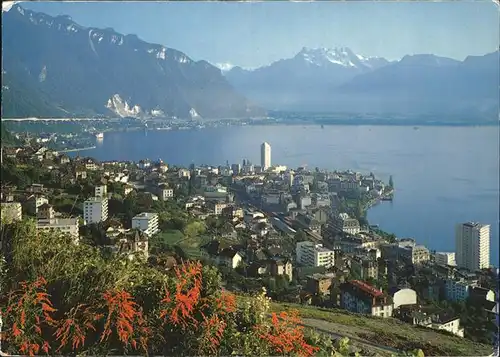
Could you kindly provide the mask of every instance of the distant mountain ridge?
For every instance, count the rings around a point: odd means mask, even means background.
[[[271,64],[249,71],[236,66],[224,74],[234,87],[259,104],[269,109],[282,109],[295,103],[314,102],[319,97],[358,75],[386,65],[390,62],[382,58],[373,57],[373,58],[357,55],[347,47],[336,48],[332,49],[322,48],[313,49],[304,47],[297,55],[292,58],[279,60]]]
[[[8,12],[2,12],[3,32],[2,40],[3,58],[2,117],[32,117],[91,116],[95,115],[131,117],[225,118],[251,117],[265,115],[265,111],[253,104],[233,89],[219,69],[204,61],[194,61],[182,52],[156,44],[151,44],[141,40],[135,35],[123,35],[111,29],[86,28],[77,24],[68,16],[55,17],[25,9],[15,4]]]
[[[313,49],[304,48],[294,57],[277,61],[249,72],[236,66],[225,74],[229,81],[242,93],[255,102],[270,109],[301,111],[369,113],[453,114],[457,113],[492,117],[497,116],[499,108],[498,84],[500,63],[498,52],[480,56],[471,56],[461,61],[429,54],[407,55],[400,60],[391,62],[383,58],[357,55],[347,47],[329,49],[325,48]]]

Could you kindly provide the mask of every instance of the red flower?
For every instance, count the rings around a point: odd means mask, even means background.
[[[261,338],[268,342],[270,345],[272,350],[277,353],[296,354],[300,356],[307,357],[312,356],[319,348],[310,345],[304,340],[303,327],[296,311],[289,312],[281,312],[279,316],[275,313],[272,314],[271,328],[264,326],[257,326],[256,328]]]
[[[41,346],[48,351],[49,347],[48,343],[44,345],[42,337],[44,330],[51,327],[55,321],[51,315],[57,310],[53,307],[46,290],[46,281],[42,276],[33,282],[22,281],[18,290],[9,293],[8,304],[6,311],[5,319],[11,323],[12,328],[5,331],[2,337],[9,341],[12,345],[17,346],[20,352],[33,356],[39,352]]]
[[[73,352],[77,350],[77,349],[85,344],[86,337],[89,331],[97,331],[93,324],[94,321],[93,314],[89,306],[81,304],[72,309],[66,314],[67,318],[61,321],[57,329],[54,334],[57,340],[60,344],[58,350],[59,351],[65,347],[71,340]]]
[[[147,342],[149,337],[150,331],[147,327],[142,311],[139,306],[135,303],[131,294],[124,290],[108,291],[103,294],[107,315],[103,331],[101,335],[101,342],[107,341],[114,331],[119,341],[126,346],[130,345],[135,349],[137,345],[137,340],[141,341],[140,346],[147,351]]]

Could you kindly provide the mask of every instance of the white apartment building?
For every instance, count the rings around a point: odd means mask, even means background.
[[[39,207],[44,204],[48,203],[48,199],[45,197],[41,195],[31,195],[28,199],[26,203],[26,206],[28,213],[35,215],[38,213],[38,207]]]
[[[87,224],[96,223],[107,220],[108,216],[108,199],[103,197],[93,197],[84,202],[83,207],[84,219]]]
[[[0,212],[0,219],[2,224],[7,224],[11,223],[15,221],[21,221],[22,219],[22,207],[21,203],[17,202],[3,202],[1,203]]]
[[[64,234],[70,235],[74,238],[75,242],[78,242],[79,236],[79,227],[78,218],[52,218],[48,219],[39,219],[37,222],[37,230],[46,231],[58,231]]]
[[[150,213],[144,212],[139,214],[132,218],[132,228],[141,230],[149,236],[151,236],[155,234],[159,231],[158,226],[158,215],[155,213]]]
[[[359,221],[354,218],[349,217],[348,213],[341,213],[332,220],[330,224],[335,231],[347,233],[353,235],[357,235],[360,231],[360,226]]]
[[[95,197],[107,198],[107,185],[98,185],[100,186],[95,186],[95,190],[94,188],[95,193]]]
[[[490,252],[490,225],[486,225],[474,222],[469,222],[465,223],[459,224],[456,227],[456,263],[458,267],[468,269],[471,271],[476,271],[481,269],[488,268],[490,264],[489,260]]]
[[[318,267],[323,266],[328,268],[333,266],[335,261],[334,256],[334,251],[326,248],[321,244],[317,244],[313,242],[309,241],[304,241],[302,242],[298,242],[296,246],[296,258],[297,262],[305,266],[312,267]]]
[[[430,260],[430,252],[428,248],[422,245],[416,245],[413,247],[409,248],[411,251],[411,260],[412,264],[417,265],[424,263]]]
[[[181,178],[185,178],[189,179],[191,175],[190,176],[190,171],[186,169],[179,169],[178,172],[178,177]]]
[[[310,206],[312,205],[312,200],[311,196],[307,195],[303,195],[305,196],[301,196],[298,201],[298,205],[300,208],[301,209],[305,209]]]
[[[271,167],[271,146],[267,142],[263,142],[261,146],[261,166],[263,171],[264,171]]]
[[[455,252],[436,252],[435,255],[435,263],[438,264],[443,265],[454,266],[456,265],[455,256]]]
[[[162,187],[158,190],[158,191],[160,198],[162,201],[166,201],[174,197],[174,191],[172,188]]]
[[[215,215],[221,215],[223,211],[228,205],[227,203],[223,202],[219,202],[213,201],[215,202],[210,202],[210,208],[212,208]]]

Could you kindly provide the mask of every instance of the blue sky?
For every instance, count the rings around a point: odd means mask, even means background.
[[[380,56],[389,59],[398,59],[407,54],[430,53],[462,60],[468,55],[480,55],[495,51],[499,44],[499,8],[490,1],[408,2],[259,2],[252,3],[230,2],[148,2],[40,2],[22,3],[24,7],[52,15],[67,14],[82,26],[111,27],[123,34],[136,34],[145,41],[161,44],[182,51],[195,60],[205,59],[212,63],[230,63],[246,67],[255,67],[268,64],[279,59],[292,57],[303,47],[324,47],[347,46],[357,53],[367,56]]]

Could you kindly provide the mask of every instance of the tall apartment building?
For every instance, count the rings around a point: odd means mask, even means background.
[[[107,198],[107,185],[98,185],[97,187],[96,185],[94,189],[95,193],[95,197]]]
[[[335,258],[334,260],[335,253],[334,251],[326,248],[321,244],[317,244],[313,242],[309,241],[305,241],[301,242],[298,242],[296,246],[296,258],[297,262],[305,266],[312,267],[318,267],[323,266],[329,268],[334,266]]]
[[[83,208],[84,218],[86,224],[96,223],[107,220],[108,216],[108,199],[104,197],[93,197],[84,202]]]
[[[456,265],[455,256],[455,252],[436,252],[435,255],[435,263],[441,265],[455,266]]]
[[[144,212],[139,214],[132,218],[132,228],[141,230],[149,236],[151,236],[155,234],[159,231],[158,226],[158,215],[155,213],[150,213]]]
[[[472,271],[488,268],[490,264],[489,260],[490,252],[490,225],[486,225],[475,222],[469,222],[465,223],[459,224],[456,227],[456,263],[458,267],[468,269]]]
[[[264,142],[261,146],[261,166],[264,171],[271,167],[271,145],[266,142]]]

